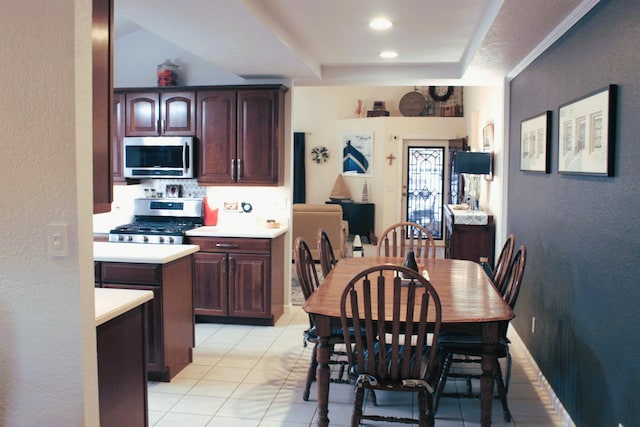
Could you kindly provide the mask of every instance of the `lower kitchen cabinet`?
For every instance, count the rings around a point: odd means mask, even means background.
[[[100,417],[100,426],[104,427],[137,426],[142,427],[148,425],[148,404],[144,341],[145,333],[145,312],[150,303],[139,306],[109,321],[98,326],[96,330]]]
[[[215,321],[240,323],[273,325],[283,312],[284,298],[283,266],[284,238],[282,235],[272,239],[266,238],[229,238],[207,237],[189,237],[189,243],[199,245],[201,250],[194,254],[194,312],[198,321]]]
[[[480,262],[484,257],[491,266],[494,266],[495,238],[495,226],[492,214],[487,216],[487,223],[482,225],[470,224],[460,224],[456,222],[455,217],[456,213],[447,205],[445,205],[445,232],[446,236],[445,245],[445,258],[470,260],[476,262]]]
[[[192,263],[192,254],[165,264],[156,264],[117,262],[99,262],[100,266],[96,270],[96,285],[106,288],[136,289],[153,291],[154,297],[145,314],[145,326],[147,330],[147,339],[146,346],[148,379],[156,381],[168,381],[172,378],[192,361],[192,352],[195,342],[192,283],[193,276]]]

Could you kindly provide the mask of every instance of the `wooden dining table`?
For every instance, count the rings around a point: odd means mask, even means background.
[[[472,261],[434,258],[430,258],[419,262],[420,271],[426,270],[426,274],[440,297],[442,309],[441,332],[466,332],[479,334],[483,342],[481,389],[481,426],[490,426],[492,418],[492,406],[494,381],[493,372],[497,362],[495,352],[499,337],[499,327],[502,322],[508,321],[514,317],[514,313],[499,294],[480,265]],[[332,325],[340,316],[340,298],[345,287],[353,276],[364,269],[381,264],[389,264],[402,265],[404,258],[382,257],[341,258],[318,288],[302,306],[305,311],[315,315],[316,332],[319,337],[317,356],[318,426],[329,426],[328,408],[331,347],[328,343]],[[387,291],[393,292],[390,286]],[[386,301],[394,301],[391,297]]]

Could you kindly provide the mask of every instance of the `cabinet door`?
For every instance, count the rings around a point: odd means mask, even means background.
[[[244,184],[278,184],[282,174],[280,169],[282,165],[281,155],[283,148],[282,126],[280,122],[282,111],[282,96],[278,89],[261,89],[257,90],[238,90],[237,137],[238,153],[237,182]]]
[[[270,255],[242,254],[231,254],[229,257],[229,315],[237,317],[262,317],[266,318],[270,317],[271,312],[270,287]]]
[[[93,151],[93,213],[102,213],[111,211],[111,203],[113,199],[110,160],[110,131],[112,118],[110,112],[111,98],[113,90],[113,67],[111,51],[113,40],[113,1],[105,1],[93,0],[92,25],[93,30],[92,45],[92,89],[93,103],[92,107],[93,127],[92,143]]]
[[[228,316],[227,267],[227,254],[199,252],[194,254],[194,313],[199,315],[222,316]]]
[[[147,344],[146,348],[147,360],[147,370],[150,372],[164,372],[166,369],[164,357],[163,317],[163,311],[162,288],[157,286],[103,283],[102,287],[107,288],[126,289],[149,290],[153,291],[153,299],[151,304],[147,304],[147,309],[145,313],[145,326],[147,333]]]
[[[122,183],[126,181],[123,174],[123,158],[122,154],[123,146],[123,140],[125,132],[125,119],[124,115],[125,101],[125,94],[120,92],[115,92],[113,96],[113,108],[112,112],[113,116],[113,123],[111,139],[112,177],[114,183]]]
[[[196,118],[195,107],[195,92],[184,91],[186,92],[166,92],[161,94],[161,107],[160,116],[161,120],[160,127],[161,125],[160,134],[168,136],[188,136],[195,135]]]
[[[159,92],[131,92],[126,94],[126,131],[125,129],[126,136],[157,136],[160,134],[159,123],[159,115],[160,111],[159,100]]]
[[[235,168],[237,155],[236,146],[236,91],[219,90],[205,90],[197,92],[196,135],[200,144],[199,174],[198,181],[203,183],[222,184],[235,183]]]

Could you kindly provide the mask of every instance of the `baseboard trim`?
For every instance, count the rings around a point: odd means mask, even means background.
[[[576,425],[558,397],[548,381],[541,371],[535,360],[529,351],[528,347],[524,343],[518,333],[512,326],[509,330],[509,338],[515,345],[519,345],[524,351],[526,357],[536,373],[536,378],[530,378],[531,382],[536,381],[538,386],[542,388],[549,398],[554,409],[560,416],[565,427],[576,427]]]

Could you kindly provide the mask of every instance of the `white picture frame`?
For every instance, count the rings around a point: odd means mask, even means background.
[[[373,131],[351,131],[342,133],[340,144],[340,154],[342,152],[341,173],[346,176],[351,176],[368,177],[372,176],[373,166],[373,144],[374,138]]]

